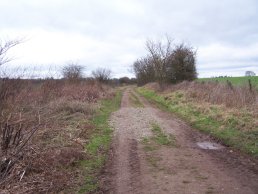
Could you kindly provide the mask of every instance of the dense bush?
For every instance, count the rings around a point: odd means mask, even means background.
[[[196,51],[191,47],[183,43],[177,45],[173,45],[171,40],[168,37],[165,43],[159,42],[147,41],[146,45],[148,53],[149,54],[145,57],[137,60],[133,65],[133,69],[137,79],[138,84],[141,85],[145,84],[149,82],[157,81],[162,86],[165,82],[172,83],[177,83],[186,80],[191,81],[197,78],[196,65]]]

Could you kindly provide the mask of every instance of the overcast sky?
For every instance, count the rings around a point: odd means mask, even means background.
[[[25,42],[14,48],[8,55],[14,59],[8,66],[13,68],[18,66],[29,67],[38,67],[33,69],[40,74],[46,74],[49,70],[49,66],[59,68],[69,62],[75,62],[84,66],[87,74],[97,67],[111,68],[114,77],[133,76],[128,70],[136,59],[146,54],[145,43],[146,39],[158,39],[168,35],[177,41],[185,41],[197,49],[197,66],[199,77],[205,77],[225,75],[234,76],[243,76],[246,70],[250,70],[258,74],[258,0],[151,0],[0,0],[0,40],[13,39],[19,37],[25,38]]]

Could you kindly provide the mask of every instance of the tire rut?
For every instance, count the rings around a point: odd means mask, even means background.
[[[244,158],[242,163],[246,163],[245,167],[240,164],[236,153],[231,153],[227,148],[217,151],[199,149],[196,145],[196,141],[205,140],[213,141],[211,138],[196,131],[179,119],[170,114],[153,107],[147,100],[143,98],[133,91],[130,87],[124,92],[120,110],[116,112],[112,115],[110,123],[114,128],[114,136],[112,146],[112,152],[106,168],[105,179],[105,184],[110,185],[104,191],[104,193],[137,193],[156,193],[173,193],[177,194],[192,193],[226,193],[249,194],[257,193],[257,188],[258,176],[256,171],[249,170],[250,163],[248,158]],[[148,138],[152,136],[151,125],[153,122],[157,123],[165,133],[175,136],[178,146],[173,148],[164,146],[161,146],[156,150],[147,153],[141,141],[144,138]],[[129,96],[132,91],[146,108],[134,108],[129,99]],[[147,160],[155,160],[155,167],[149,164]],[[228,165],[232,160],[232,166]]]
[[[137,140],[133,139],[132,139],[130,143],[130,153],[129,157],[130,171],[130,176],[131,190],[130,192],[137,194],[137,193],[141,193],[141,186],[142,188],[141,181],[140,177],[141,175],[141,168],[140,161],[138,153],[138,144]]]

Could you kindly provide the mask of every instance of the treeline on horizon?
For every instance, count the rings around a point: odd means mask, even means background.
[[[136,78],[130,78],[126,76],[125,77],[117,78],[111,78],[100,83],[102,83],[114,85],[118,85],[127,84],[125,85],[132,84],[137,84],[137,82]],[[47,80],[51,80],[60,81],[67,80],[67,78],[55,78],[51,77],[43,78],[35,78],[37,79],[29,78],[10,78],[6,77],[4,78],[0,78],[0,80],[19,80],[20,82],[25,81],[23,82],[30,81],[34,83],[40,83]],[[84,77],[86,78],[82,78],[71,80],[70,79],[67,81],[76,82],[78,81],[93,82],[97,80],[93,77]]]
[[[191,81],[197,78],[196,65],[196,52],[194,48],[184,43],[175,44],[168,36],[166,39],[157,41],[148,40],[146,43],[146,48],[148,53],[145,57],[140,58],[133,63],[132,68],[136,78],[120,77],[122,78],[111,78],[111,70],[104,68],[98,68],[91,73],[92,77],[85,77],[83,74],[84,67],[75,63],[70,63],[64,66],[61,71],[62,79],[74,80],[78,79],[83,80],[96,80],[103,83],[124,84],[134,84],[143,85],[150,82],[157,82],[161,85],[165,83],[177,83],[186,80]],[[11,61],[6,56],[7,51],[21,42],[18,40],[13,41],[8,41],[4,44],[0,44],[0,66]]]
[[[10,72],[6,70],[3,66],[8,67],[6,64],[13,60],[6,55],[11,49],[19,44],[23,43],[23,39],[18,39],[2,41],[0,38],[0,81],[7,80],[18,80],[23,81],[21,80],[27,81],[29,80],[35,83],[40,82],[44,80],[58,80],[79,81],[97,81],[101,83],[112,84],[135,84],[137,79],[126,77],[126,76],[118,78],[112,78],[111,74],[112,74],[111,70],[107,68],[103,68],[99,67],[92,71],[90,76],[85,76],[84,73],[85,67],[74,62],[70,62],[65,65],[59,70],[54,71],[55,76],[53,76],[53,72],[49,70],[49,75],[44,78],[40,76],[36,76],[33,72],[33,68],[31,69],[21,68],[17,68],[17,71],[13,70]],[[29,71],[29,76],[28,74]]]

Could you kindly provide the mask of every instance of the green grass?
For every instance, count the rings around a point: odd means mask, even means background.
[[[143,108],[144,106],[140,101],[138,97],[132,92],[130,92],[130,94],[129,98],[134,107]]]
[[[157,144],[162,145],[171,146],[175,146],[175,137],[171,135],[168,135],[163,132],[158,124],[154,123],[152,126],[152,131],[154,134],[154,136],[152,138]]]
[[[113,99],[103,100],[101,104],[101,107],[94,117],[93,117],[91,121],[95,126],[95,132],[91,137],[87,145],[85,145],[85,149],[89,159],[81,161],[81,165],[83,169],[85,176],[85,181],[84,185],[80,188],[79,193],[89,193],[93,192],[97,190],[99,186],[97,176],[103,166],[104,166],[108,152],[110,147],[112,134],[113,130],[109,125],[108,120],[111,113],[119,109],[121,101],[121,95],[122,97],[121,91],[118,91],[116,95]]]
[[[150,152],[154,151],[158,149],[157,145],[153,144],[153,142],[151,142],[151,139],[146,137],[142,140],[142,144],[144,145],[143,149],[145,150],[143,151]]]
[[[157,168],[158,168],[158,162],[161,161],[161,158],[157,157],[153,155],[151,157],[149,154],[149,157],[148,155],[146,159],[147,161],[152,167]]]
[[[222,83],[226,83],[228,79],[233,85],[239,85],[237,86],[244,85],[248,85],[248,80],[250,79],[253,86],[257,88],[258,90],[258,76],[253,76],[251,77],[229,77],[213,78],[200,78],[196,81],[205,81],[203,82],[210,81],[217,81]]]
[[[137,88],[138,93],[142,95],[149,100],[155,103],[164,110],[175,113],[180,117],[190,123],[194,128],[198,129],[203,132],[209,134],[223,142],[224,144],[243,151],[258,158],[258,128],[252,129],[251,131],[243,130],[238,126],[239,122],[238,120],[242,120],[243,118],[232,115],[227,119],[222,121],[218,119],[213,115],[220,114],[224,114],[223,110],[219,107],[211,106],[208,113],[200,110],[200,106],[186,99],[183,93],[177,92],[172,93],[169,98],[165,98],[165,97],[154,92],[154,91],[143,88]],[[202,107],[207,108],[208,107]]]
[[[162,160],[162,158],[158,157],[156,151],[163,146],[176,146],[176,140],[174,136],[165,134],[157,123],[153,123],[152,126],[152,128],[153,136],[143,138],[142,143],[144,146],[143,148],[146,153],[146,159],[149,164],[156,169],[162,170],[164,168],[159,168],[158,162]]]
[[[158,163],[161,159],[162,158],[155,156],[157,155],[156,152],[159,148],[161,146],[158,146],[154,140],[153,139],[153,138],[146,137],[142,140],[142,144],[145,146],[143,148],[146,154],[146,160],[152,167],[157,168],[158,168]]]
[[[145,151],[153,151],[158,149],[158,146],[164,145],[165,146],[176,146],[176,138],[171,134],[168,135],[163,132],[161,128],[157,123],[153,123],[152,126],[152,130],[153,136],[149,137],[150,138],[145,137],[142,141],[145,147],[144,148]]]

